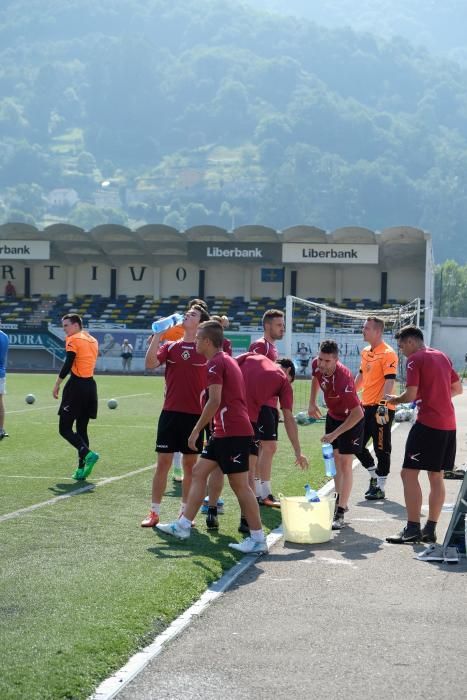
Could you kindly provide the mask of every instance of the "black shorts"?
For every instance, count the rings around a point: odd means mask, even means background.
[[[250,450],[250,455],[254,456],[258,456],[259,452],[260,443],[260,439],[257,436],[257,424],[252,422],[251,424],[254,432],[254,437],[253,435],[251,439]]]
[[[278,432],[279,414],[276,408],[269,406],[262,406],[256,424],[256,438],[261,441],[277,441]]]
[[[156,453],[171,453],[180,452],[183,454],[197,454],[201,453],[203,442],[203,432],[202,430],[196,443],[197,450],[193,451],[188,446],[188,439],[195,425],[199,418],[199,415],[180,412],[176,411],[162,410],[159,418],[156,439]]]
[[[416,422],[412,427],[407,438],[404,457],[403,468],[437,472],[443,471],[445,469],[450,470],[454,467],[456,452],[456,430],[443,430],[432,428]]]
[[[63,389],[62,398],[58,412],[59,415],[67,416],[73,420],[81,418],[95,419],[97,416],[98,405],[97,386],[94,378],[80,378],[72,373]]]
[[[224,474],[230,474],[246,472],[249,470],[249,463],[250,447],[252,439],[250,436],[234,436],[222,438],[211,437],[201,454],[203,458],[217,462],[219,466]]]
[[[359,454],[363,448],[364,426],[364,418],[362,418],[355,426],[342,434],[332,443],[333,449],[337,449],[342,454]],[[326,433],[330,433],[340,426],[341,426],[343,422],[333,418],[329,413],[326,416],[326,422],[325,429]]]

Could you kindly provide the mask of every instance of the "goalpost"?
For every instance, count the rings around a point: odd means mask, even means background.
[[[395,332],[404,326],[413,323],[420,326],[422,310],[419,297],[405,305],[368,308],[340,308],[303,299],[293,296],[286,296],[286,315],[285,348],[286,356],[292,358],[296,366],[296,378],[310,378],[311,359],[317,355],[320,343],[326,339],[332,339],[339,345],[339,360],[349,368],[355,377],[360,367],[360,352],[365,344],[362,333],[363,324],[368,316],[377,316],[385,320],[384,340],[397,350],[394,338]],[[296,382],[294,388],[294,412],[307,409],[309,397],[309,382]],[[398,378],[403,386],[405,378],[405,359],[399,352],[399,365]]]

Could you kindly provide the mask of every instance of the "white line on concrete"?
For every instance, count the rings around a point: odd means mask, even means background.
[[[248,555],[229,570],[203,594],[199,600],[173,622],[164,632],[157,636],[155,640],[141,651],[132,656],[126,664],[118,671],[100,684],[89,700],[110,700],[116,696],[118,692],[139,674],[149,662],[160,654],[166,644],[175,638],[190,625],[194,618],[204,612],[206,608],[232,586],[235,581],[251,566],[257,561],[257,555]],[[274,531],[267,538],[268,548],[272,547],[281,537],[281,533]]]
[[[171,641],[190,625],[194,617],[203,611],[232,585],[239,576],[255,563],[257,556],[246,555],[241,561],[223,575],[221,579],[210,587],[193,606],[180,616],[148,646],[130,658],[128,662],[118,671],[100,684],[89,700],[112,700],[119,692],[123,688],[141,672],[151,660],[158,656],[166,644]],[[275,545],[283,536],[282,525],[273,531],[267,536],[268,549]],[[320,496],[325,496],[334,491],[334,480],[329,480],[318,492]],[[353,469],[360,464],[359,460],[355,459],[352,464]],[[395,423],[392,427],[392,432],[400,425]]]
[[[154,468],[154,465],[150,465],[118,476],[103,479],[97,483],[89,484],[66,494],[63,494],[47,500],[0,516],[0,523],[9,520],[16,518],[43,507],[48,506],[69,498],[88,492],[98,487],[112,483],[129,477],[134,476]]]

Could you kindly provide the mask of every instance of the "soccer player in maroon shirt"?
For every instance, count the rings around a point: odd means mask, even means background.
[[[255,439],[252,444],[249,466],[249,472],[250,486],[254,489],[255,472],[258,452],[258,444],[261,437],[258,432],[257,423],[261,408],[271,397],[277,397],[283,416],[284,426],[295,455],[295,464],[303,470],[308,468],[308,460],[302,453],[298,433],[297,425],[293,415],[293,393],[292,384],[295,378],[295,364],[288,358],[283,358],[274,362],[264,355],[249,353],[245,353],[236,358],[245,381],[248,412],[255,434]],[[239,532],[248,532],[248,526],[243,516],[240,521]]]
[[[160,334],[154,334],[147,350],[145,364],[147,369],[154,369],[165,363],[165,374],[166,388],[163,409],[159,418],[156,442],[157,462],[152,485],[152,502],[149,514],[141,523],[141,527],[153,527],[159,520],[161,501],[167,485],[167,479],[175,452],[183,453],[182,512],[185,506],[191,482],[192,469],[202,448],[202,434],[195,445],[188,445],[188,439],[202,411],[201,401],[206,388],[207,376],[207,365],[205,357],[196,351],[195,335],[199,324],[209,318],[209,314],[200,306],[195,305],[188,310],[183,321],[184,339],[159,345]]]
[[[386,538],[389,543],[400,544],[423,542],[436,543],[436,526],[445,500],[444,469],[453,469],[456,452],[456,421],[452,398],[463,393],[462,382],[452,366],[451,360],[443,353],[425,345],[423,333],[417,326],[410,325],[403,328],[395,334],[398,346],[407,359],[406,391],[399,395],[386,395],[386,400],[396,404],[416,401],[418,408],[417,418],[408,435],[401,475],[404,488],[404,495],[407,512],[407,524],[399,534]],[[424,527],[420,528],[420,515],[422,504],[422,493],[419,481],[420,470],[427,472],[430,486],[428,519]]]
[[[277,444],[278,422],[277,397],[272,397],[261,408],[257,423],[257,429],[261,436],[257,467],[255,486],[256,495],[259,500],[260,505],[271,507],[280,507],[279,501],[273,496],[271,484],[272,461],[277,450]],[[269,309],[264,313],[262,321],[264,332],[264,336],[251,344],[248,351],[264,355],[275,362],[279,355],[274,341],[282,339],[285,332],[284,312],[276,309]]]
[[[248,481],[250,444],[253,436],[253,432],[247,411],[245,387],[241,371],[234,359],[222,352],[223,330],[221,324],[215,321],[209,321],[199,326],[196,336],[196,350],[207,358],[209,398],[199,419],[194,426],[188,441],[189,446],[194,447],[202,430],[210,420],[214,418],[214,430],[193,471],[193,480],[184,514],[175,522],[157,525],[156,529],[166,534],[182,539],[187,539],[190,535],[192,521],[201,505],[205,492],[207,480],[210,474],[220,467],[222,471],[226,475],[249,525],[251,536],[238,544],[229,543],[230,547],[244,553],[267,553],[267,546],[261,523],[258,504]]]
[[[355,387],[354,379],[349,369],[338,360],[338,344],[331,340],[326,340],[321,343],[318,357],[312,361],[312,382],[308,414],[316,419],[321,417],[321,412],[316,402],[319,389],[323,391],[325,403],[328,409],[325,428],[326,434],[321,438],[321,442],[332,444],[336,468],[335,482],[338,501],[332,528],[336,530],[344,526],[344,514],[348,508],[348,501],[351,493],[353,476],[352,469],[353,455],[359,453],[363,446],[364,414]]]

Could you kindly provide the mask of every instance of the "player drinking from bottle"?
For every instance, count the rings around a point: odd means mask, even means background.
[[[146,354],[146,369],[154,369],[165,363],[165,372],[166,388],[163,409],[159,418],[156,442],[157,462],[152,485],[152,502],[149,514],[141,523],[141,527],[152,527],[158,523],[162,499],[166,488],[168,474],[172,463],[173,453],[178,451],[183,454],[183,464],[184,476],[182,484],[182,498],[181,511],[183,512],[191,483],[192,468],[202,448],[202,434],[195,445],[188,446],[188,439],[201,413],[202,408],[201,403],[206,387],[206,359],[196,351],[195,337],[199,324],[210,317],[202,307],[194,305],[186,314],[183,323],[185,334],[182,340],[166,343],[160,346],[160,334],[154,334],[152,338]]]
[[[262,528],[258,504],[248,481],[248,476],[250,445],[253,433],[247,410],[244,381],[240,369],[234,359],[222,352],[223,332],[222,325],[215,321],[209,321],[200,325],[196,334],[196,344],[197,352],[205,356],[207,363],[209,398],[188,439],[189,447],[194,448],[204,427],[213,419],[214,431],[197,462],[193,471],[193,479],[184,514],[175,522],[156,525],[157,530],[180,539],[190,538],[191,522],[201,505],[205,492],[207,480],[211,473],[220,468],[227,477],[249,526],[251,536],[238,544],[230,544],[229,546],[243,553],[267,553],[267,546]]]

